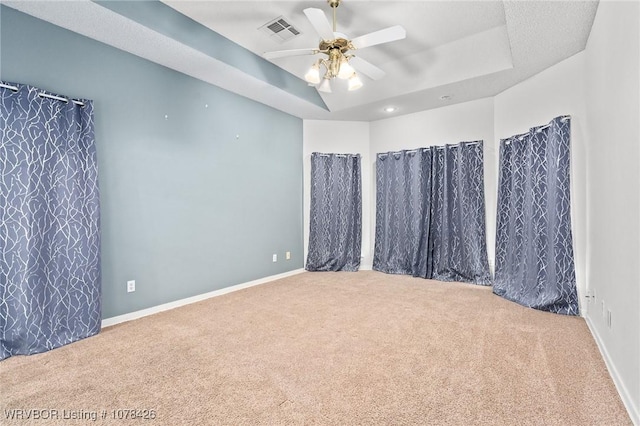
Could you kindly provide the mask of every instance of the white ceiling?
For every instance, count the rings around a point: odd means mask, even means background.
[[[241,68],[225,64],[179,41],[86,0],[78,1],[26,1],[2,2],[11,7],[235,92],[302,118],[370,121],[388,117],[383,108],[391,104],[399,109],[394,114],[404,114],[494,95],[583,50],[587,42],[597,7],[596,1],[379,1],[344,0],[337,10],[337,30],[353,37],[394,25],[401,25],[408,31],[406,39],[358,50],[357,55],[384,70],[388,74],[377,82],[362,76],[364,86],[358,91],[348,92],[344,81],[334,80],[332,94],[320,93],[328,109],[322,108],[287,90],[256,78]],[[164,0],[167,5],[241,46],[259,55],[267,51],[317,47],[319,38],[302,11],[308,7],[321,8],[331,20],[331,9],[325,0],[307,1],[209,1]],[[263,24],[281,15],[302,32],[301,36],[280,43],[259,30]],[[277,66],[301,79],[314,60],[312,56],[272,59]],[[440,100],[443,95],[451,96],[450,100]]]

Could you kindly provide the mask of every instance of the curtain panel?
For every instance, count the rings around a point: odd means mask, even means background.
[[[528,307],[568,315],[579,315],[576,284],[570,213],[570,122],[568,117],[556,117],[548,125],[532,128],[528,133],[501,140],[500,155],[496,241],[496,264],[494,293]]]
[[[484,186],[483,145],[481,141],[433,148],[432,209],[431,238],[432,242],[433,269],[432,278],[437,280],[467,282],[482,285],[492,285],[492,279],[489,267],[486,240],[486,220]]]
[[[444,146],[377,154],[376,164],[376,227],[373,269],[378,271],[446,281],[460,281],[483,285],[492,284],[486,248],[484,192],[483,151],[482,141],[476,141]]]
[[[378,154],[376,162],[376,224],[373,269],[384,273],[411,275],[424,278],[431,278],[433,269],[432,248],[430,237],[432,180],[432,150],[427,149],[408,150]]]
[[[95,334],[100,330],[101,315],[99,201],[92,101],[83,100],[83,107],[70,100],[65,101],[42,97],[43,91],[27,85],[7,84],[15,89],[0,86],[0,359],[19,354],[32,354],[46,351]]]
[[[311,156],[310,223],[308,253],[306,267],[307,271],[357,271],[360,267],[362,231],[361,160],[359,154],[328,154],[314,152]]]

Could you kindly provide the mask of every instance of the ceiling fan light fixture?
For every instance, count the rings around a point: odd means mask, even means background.
[[[320,83],[319,66],[319,65],[320,64],[316,63],[312,65],[312,66],[307,72],[304,77],[307,82],[311,84],[315,85]]]
[[[326,93],[330,93],[332,92],[330,83],[328,78],[324,78],[322,84],[318,87],[318,91]]]
[[[294,56],[321,54],[326,56],[318,60],[304,76],[304,80],[311,85],[315,85],[320,92],[331,93],[330,80],[337,77],[344,80],[348,80],[348,90],[353,91],[361,88],[363,84],[356,71],[374,80],[378,80],[384,76],[385,72],[374,65],[359,57],[349,53],[351,51],[394,41],[406,38],[406,30],[399,25],[386,28],[351,39],[346,35],[337,31],[336,18],[336,10],[342,0],[326,0],[333,11],[333,20],[332,24],[321,9],[309,7],[302,10],[319,37],[320,41],[317,48],[311,48],[295,49],[267,52],[262,55],[266,58],[273,59]],[[327,69],[322,79],[318,73],[321,66]],[[284,24],[278,21],[280,26],[284,27],[287,22],[283,20]]]
[[[338,78],[343,79],[347,79],[351,77],[355,72],[354,68],[349,64],[348,59],[344,56],[342,56],[339,71],[337,75]]]
[[[363,86],[363,84],[361,80],[355,72],[351,75],[351,76],[348,81],[348,91],[352,91],[357,90]]]

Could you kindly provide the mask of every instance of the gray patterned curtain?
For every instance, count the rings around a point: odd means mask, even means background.
[[[40,96],[43,92],[35,87],[17,84],[6,84],[14,88],[0,87],[0,359],[20,354],[32,354],[46,351],[95,334],[100,330],[101,316],[99,207],[96,154],[95,150],[92,101],[83,100],[84,106]]]
[[[489,268],[486,244],[486,236],[483,158],[483,145],[481,141],[454,145],[446,145],[433,150],[433,180],[431,240],[433,248],[433,280],[467,282],[482,285],[490,285],[492,280]]]
[[[482,141],[378,154],[376,165],[376,230],[373,269],[388,273],[403,274],[432,279],[467,282],[482,285],[492,284],[486,248],[484,196],[483,185],[483,152]]]
[[[570,124],[568,117],[556,117],[549,125],[532,128],[529,133],[501,140],[496,247],[496,264],[494,293],[528,307],[562,314],[579,315],[572,241],[570,210]]]
[[[431,206],[432,152],[430,148],[378,154],[376,164],[376,225],[373,269],[382,272],[396,274],[412,275],[417,277],[428,278],[432,276],[432,261],[430,241]]]
[[[362,222],[361,178],[360,155],[346,154],[332,154],[312,153],[311,158],[311,180],[310,227],[308,253],[306,267],[307,271],[357,271],[360,267]]]

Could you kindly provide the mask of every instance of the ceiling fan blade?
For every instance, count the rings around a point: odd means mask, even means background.
[[[357,37],[350,41],[354,48],[359,49],[375,45],[389,42],[406,38],[406,30],[401,26],[397,25]]]
[[[359,57],[354,56],[349,60],[349,64],[357,71],[369,77],[373,80],[378,80],[384,77],[386,74],[385,72],[376,66],[365,60]]]
[[[304,49],[298,49],[286,50],[267,52],[263,54],[263,57],[267,59],[272,59],[277,58],[294,56],[311,55],[315,54],[319,52],[317,48],[308,48]]]
[[[316,31],[323,40],[331,40],[335,39],[334,33],[331,25],[327,19],[325,13],[321,9],[313,8],[308,8],[303,10],[303,11],[309,20]]]

